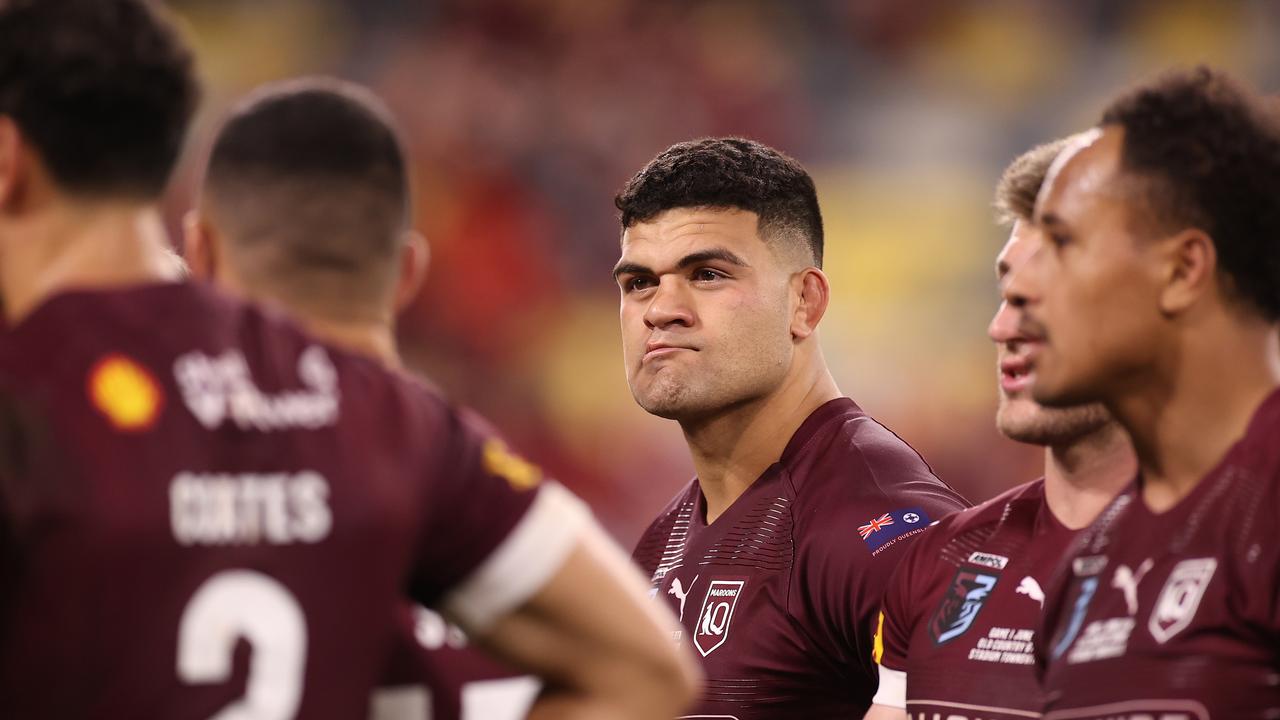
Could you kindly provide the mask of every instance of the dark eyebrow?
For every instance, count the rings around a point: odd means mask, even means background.
[[[708,250],[692,253],[681,258],[676,264],[674,269],[683,269],[693,265],[713,260],[717,260],[741,267],[749,267],[748,263],[740,257],[726,249],[720,248],[714,248]],[[649,267],[630,262],[621,262],[613,269],[613,275],[615,279],[622,274],[652,275],[656,273]]]
[[[1061,225],[1065,224],[1063,220],[1053,213],[1047,213],[1041,215],[1038,219],[1037,224],[1044,226],[1045,225]]]
[[[996,271],[997,279],[1001,279],[1008,274],[1010,267],[1007,261],[1000,259],[996,265]]]

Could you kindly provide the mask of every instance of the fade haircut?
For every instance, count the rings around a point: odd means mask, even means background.
[[[1170,232],[1192,227],[1205,231],[1213,240],[1222,274],[1231,293],[1271,321],[1280,319],[1280,126],[1271,103],[1222,72],[1202,66],[1190,71],[1174,72],[1125,93],[1105,110],[1100,124],[1123,127],[1122,170],[1139,180],[1136,186],[1142,201],[1136,212],[1144,227]]]
[[[180,153],[199,94],[192,55],[173,26],[152,2],[141,0],[0,0],[0,114],[11,117],[61,190],[73,195],[154,199],[163,192]]]
[[[406,160],[389,111],[373,93],[357,85],[332,78],[310,77],[267,85],[251,94],[232,111],[211,148],[203,194],[228,242],[238,273],[254,285],[292,292],[294,301],[325,301],[316,295],[344,295],[327,298],[329,307],[339,307],[348,301],[377,302],[390,290],[397,270],[396,260],[410,217],[409,182]]]
[[[823,258],[823,227],[814,184],[809,175],[797,161],[761,143],[737,137],[700,139],[676,144],[661,153],[630,179],[614,201],[621,214],[621,223],[624,230],[639,222],[645,222],[670,209],[703,207],[745,210],[757,213],[761,238],[798,242],[807,249],[814,266],[821,267]]]
[[[1016,221],[1028,221],[1032,219],[1036,199],[1053,162],[1072,138],[1068,137],[1041,144],[1015,158],[1005,169],[996,186],[994,202],[998,223],[1012,226]]]

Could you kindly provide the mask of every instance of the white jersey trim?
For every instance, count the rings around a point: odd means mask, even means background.
[[[881,665],[878,667],[879,673],[879,686],[872,703],[902,710],[906,709],[907,672],[896,670]]]
[[[584,531],[592,522],[592,516],[584,503],[558,483],[547,483],[541,487],[531,506],[513,530],[476,570],[443,598],[439,609],[470,633],[483,633],[498,619],[514,610],[541,589],[562,566]]]

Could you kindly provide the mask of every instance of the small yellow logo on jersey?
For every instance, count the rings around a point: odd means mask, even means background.
[[[873,639],[873,659],[876,664],[881,664],[884,652],[883,635],[885,615],[883,611],[879,611],[878,616],[877,627]]]
[[[163,403],[163,397],[157,383],[148,371],[134,361],[120,354],[112,354],[102,358],[89,373],[88,391],[91,401],[111,422],[117,429],[129,432],[146,430],[153,424]]]
[[[501,440],[494,438],[488,440],[483,447],[482,457],[484,469],[491,474],[504,478],[513,487],[518,490],[525,490],[535,487],[542,480],[543,474],[537,466],[510,452]]]

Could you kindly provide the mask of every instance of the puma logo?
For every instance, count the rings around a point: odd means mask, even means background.
[[[1138,586],[1145,575],[1153,567],[1153,560],[1148,558],[1139,565],[1136,572],[1132,571],[1127,565],[1118,565],[1111,581],[1112,588],[1119,589],[1123,592],[1129,615],[1136,614],[1138,606],[1137,592]]]
[[[681,581],[678,577],[674,579],[671,586],[667,593],[674,596],[679,600],[679,619],[682,623],[686,600],[689,592],[699,576],[696,576],[690,583],[688,588],[683,587]]]
[[[1030,599],[1034,600],[1043,607],[1045,596],[1041,587],[1037,581],[1031,576],[1024,576],[1021,580],[1019,585],[1016,589],[1014,593],[1027,595]]]

